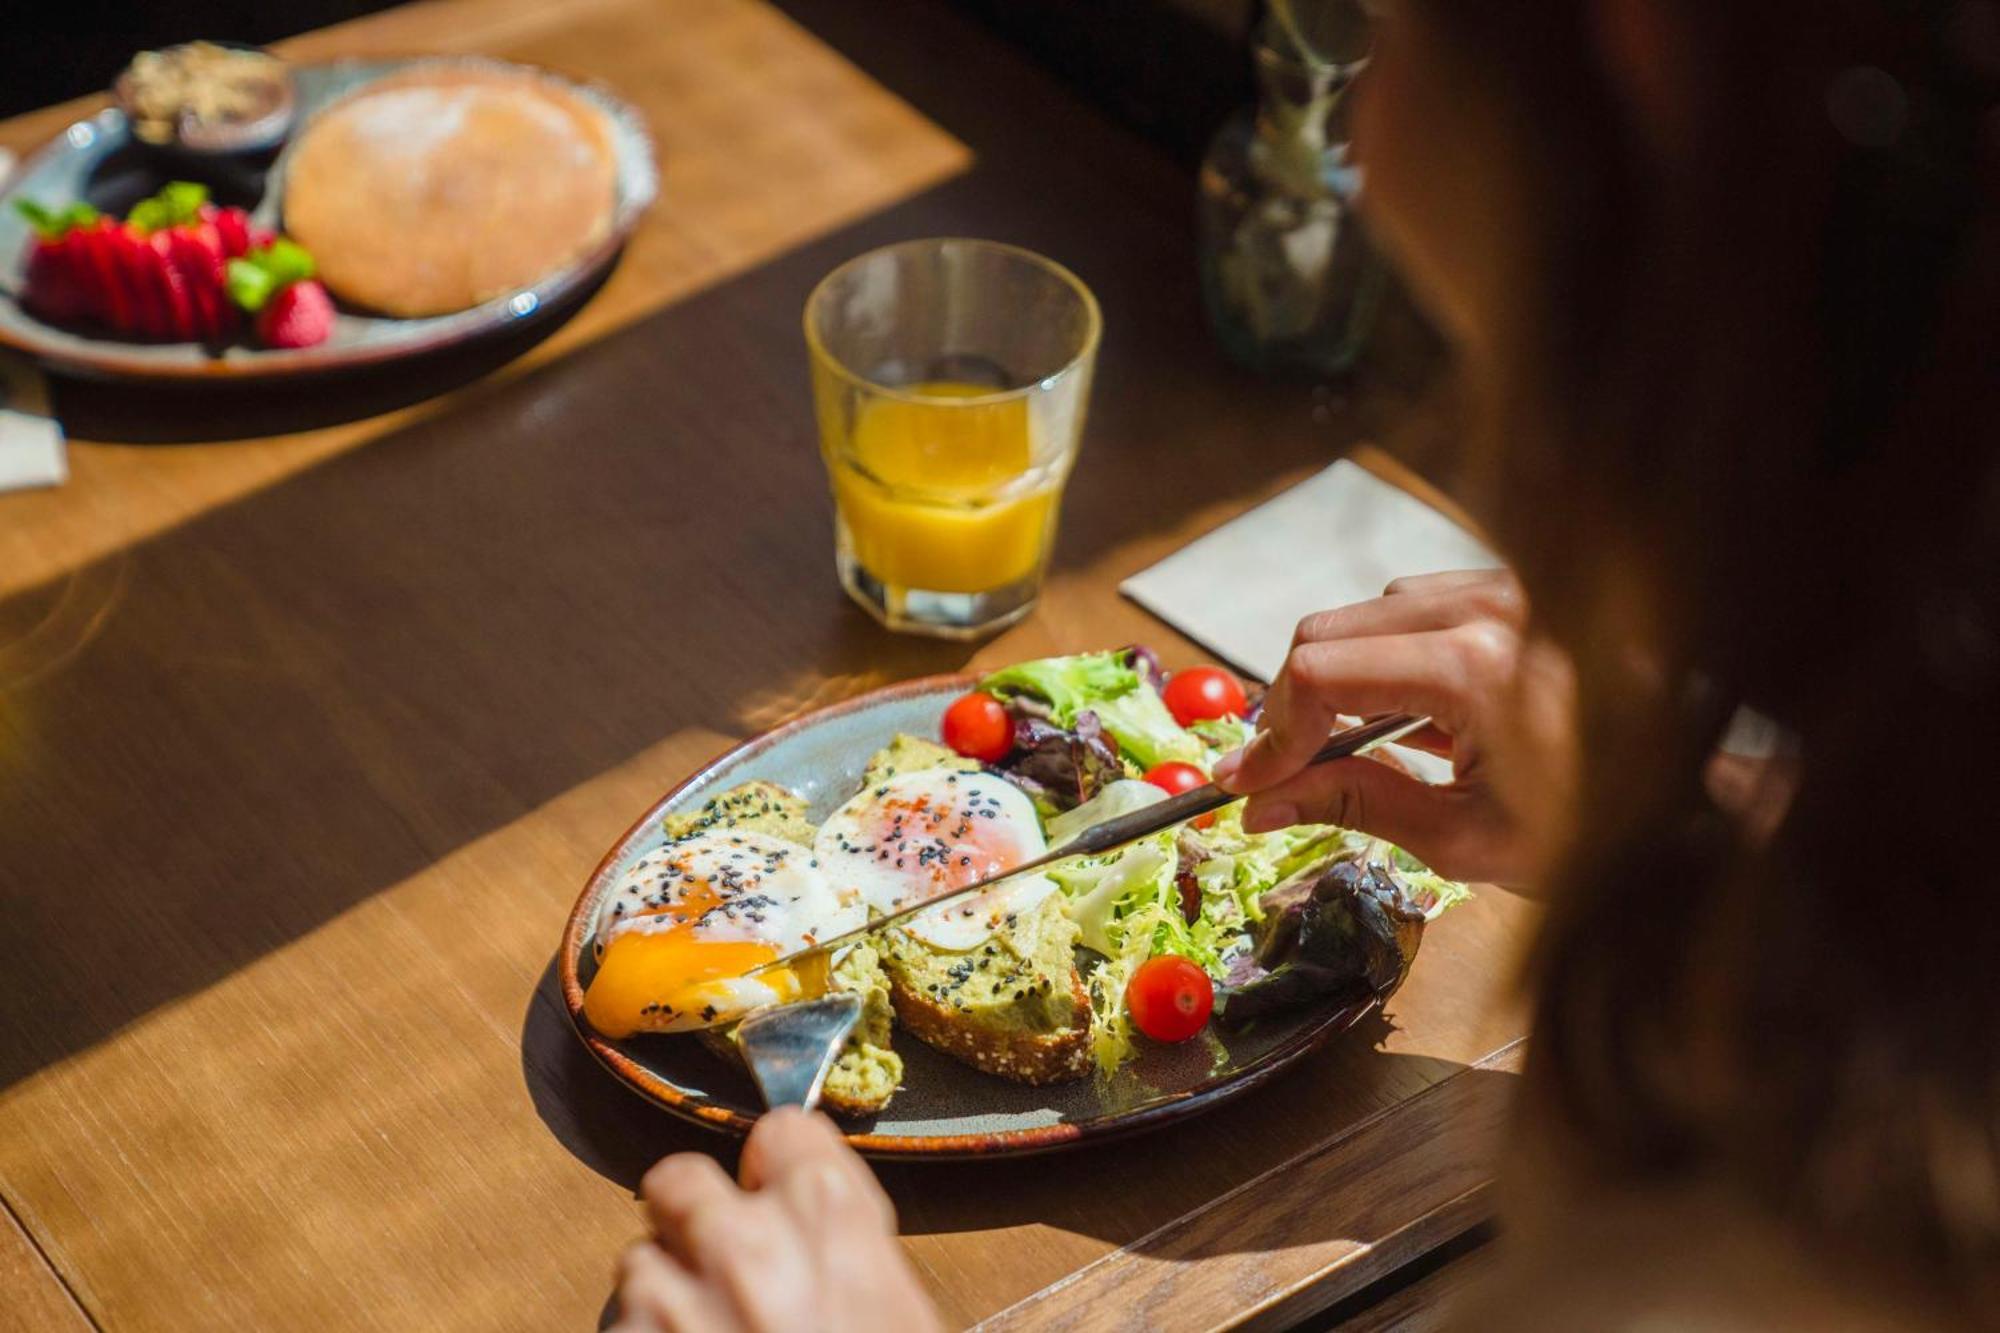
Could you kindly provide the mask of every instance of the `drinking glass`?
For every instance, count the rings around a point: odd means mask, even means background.
[[[944,238],[897,243],[859,256],[831,272],[810,295],[804,316],[821,444],[836,507],[836,570],[850,596],[891,629],[951,638],[977,638],[1025,616],[1039,594],[1055,532],[1062,491],[1076,456],[1102,324],[1096,300],[1080,280],[1062,266],[1022,248],[980,240]]]

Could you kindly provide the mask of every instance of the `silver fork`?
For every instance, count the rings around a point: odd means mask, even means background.
[[[850,992],[835,992],[812,1000],[761,1009],[742,1020],[737,1029],[737,1044],[769,1108],[791,1105],[810,1110],[817,1106],[825,1078],[838,1052],[862,1015],[862,997]]]

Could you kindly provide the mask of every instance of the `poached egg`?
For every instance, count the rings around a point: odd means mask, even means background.
[[[854,893],[874,912],[888,914],[995,875],[1043,854],[1048,846],[1031,800],[1011,783],[984,773],[933,769],[900,774],[859,793],[825,820],[815,842],[814,857],[837,893]],[[1012,915],[1026,912],[1058,889],[1042,875],[1028,875],[914,917],[902,928],[934,947],[955,953],[982,945]]]
[[[595,1031],[616,1039],[637,1032],[680,1032],[732,1022],[761,1005],[787,1002],[823,991],[827,961],[819,957],[751,978],[741,974],[865,922],[867,904],[858,888],[836,888],[818,865],[813,850],[763,834],[741,831],[698,834],[646,853],[628,867],[600,906],[595,942],[600,964],[585,993],[584,1012]]]

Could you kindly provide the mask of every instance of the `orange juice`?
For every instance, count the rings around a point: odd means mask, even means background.
[[[907,589],[970,594],[1003,588],[1035,577],[1052,535],[1062,477],[1056,469],[1038,470],[1029,401],[1017,396],[986,403],[958,401],[994,394],[990,386],[931,380],[900,391],[936,402],[881,396],[857,403],[849,433],[822,428],[837,504],[853,559],[884,584]]]

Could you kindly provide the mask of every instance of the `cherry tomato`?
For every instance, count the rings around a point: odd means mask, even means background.
[[[1144,774],[1142,779],[1173,796],[1206,784],[1209,778],[1196,766],[1182,762],[1168,762],[1156,766]],[[1191,821],[1194,827],[1205,828],[1212,826],[1216,816],[1210,812]]]
[[[1172,716],[1183,728],[1197,721],[1243,716],[1248,706],[1244,689],[1233,675],[1220,667],[1200,666],[1174,672],[1167,680],[1162,696]]]
[[[1146,1036],[1161,1042],[1182,1042],[1199,1032],[1208,1019],[1213,1007],[1213,985],[1205,970],[1187,958],[1176,955],[1158,955],[1138,967],[1126,989],[1126,1003],[1133,1022]]]
[[[951,704],[944,715],[942,733],[945,744],[959,755],[990,763],[1005,757],[1013,747],[1013,723],[1002,704],[991,695],[983,692],[973,692],[960,697]]]

